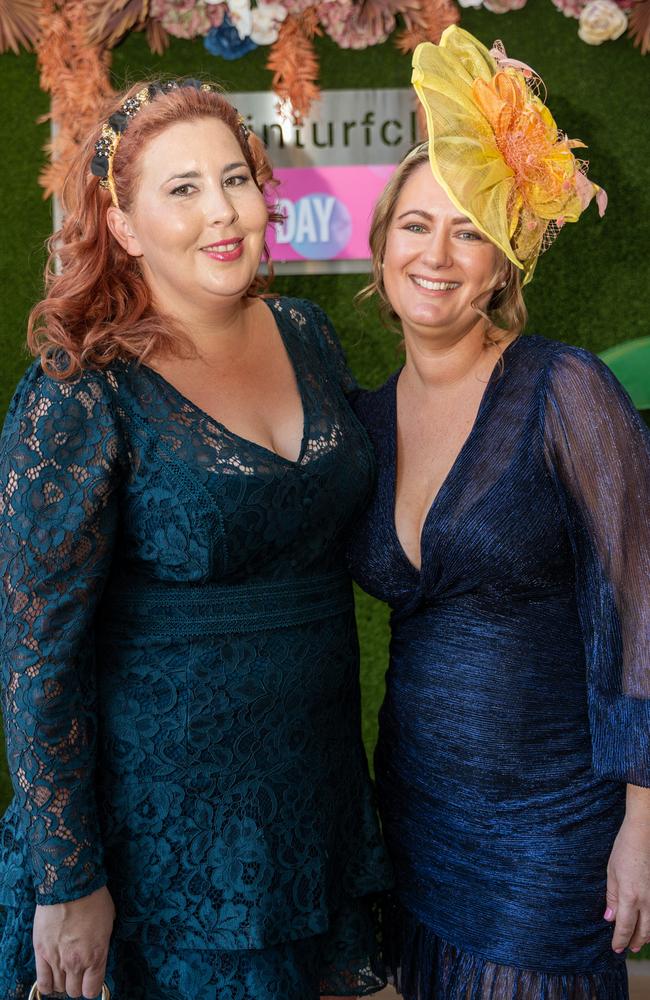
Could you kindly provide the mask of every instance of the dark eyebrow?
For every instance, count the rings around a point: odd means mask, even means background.
[[[404,212],[398,217],[398,221],[403,218],[407,216],[412,214],[420,216],[424,218],[429,221],[433,219],[433,216],[425,211],[416,209],[411,209]]]
[[[398,217],[398,221],[403,218],[409,215],[417,215],[429,221],[433,221],[433,215],[423,210],[415,209],[410,209],[403,213]],[[457,216],[452,219],[452,224],[464,224],[468,223],[474,225],[468,217],[464,216]]]
[[[164,183],[168,183],[169,181],[179,179],[183,180],[188,179],[195,179],[201,177],[201,172],[193,170],[185,172],[171,175]],[[222,175],[231,171],[231,170],[244,168],[249,169],[248,164],[244,161],[226,164],[222,170]]]
[[[249,169],[248,164],[244,161],[239,161],[228,164],[223,168],[222,173],[223,174],[235,169],[239,169],[244,168]]]
[[[172,180],[179,179],[197,179],[201,174],[197,171],[188,171],[183,173],[174,174],[167,178],[164,183],[167,183]]]

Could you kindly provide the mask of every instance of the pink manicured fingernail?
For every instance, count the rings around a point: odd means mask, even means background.
[[[614,914],[613,910],[609,907],[608,906],[604,914],[604,919],[609,921],[609,920],[613,919],[614,915]]]
[[[620,948],[618,949],[614,949],[615,953],[618,954],[622,954],[625,950],[624,948]]]
[[[630,950],[635,953],[637,953],[642,949],[639,947],[634,947],[630,949]]]

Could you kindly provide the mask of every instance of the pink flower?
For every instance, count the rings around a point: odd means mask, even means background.
[[[288,14],[301,14],[309,7],[314,5],[315,0],[283,0],[283,4],[286,9]]]
[[[203,0],[151,0],[150,15],[160,21],[162,25],[168,33],[177,37],[189,39],[206,34],[212,26],[212,21],[209,13],[213,8]]]
[[[588,0],[552,0],[555,6],[567,17],[579,18],[581,12],[587,1]]]
[[[342,48],[359,49],[385,42],[395,26],[395,18],[393,12],[380,9],[383,5],[369,0],[363,8],[349,0],[323,0],[318,6],[319,20],[327,34]]]
[[[154,17],[161,20],[166,16],[184,13],[191,11],[195,7],[196,0],[151,0],[150,12],[150,16]]]
[[[210,20],[211,27],[218,27],[222,24],[224,16],[227,12],[227,5],[225,2],[215,3],[214,0],[206,0],[207,6],[207,13]]]

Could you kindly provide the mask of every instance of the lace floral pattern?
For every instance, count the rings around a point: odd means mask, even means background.
[[[84,641],[87,624],[94,614],[110,561],[110,542],[117,524],[108,472],[119,463],[119,447],[101,381],[89,376],[80,386],[62,385],[45,395],[29,375],[23,382],[7,420],[4,442],[0,515],[4,527],[2,540],[3,580],[0,611],[3,624],[3,707],[10,769],[16,791],[29,817],[30,864],[39,899],[47,900],[61,891],[70,899],[93,890],[104,882],[99,833],[93,807],[93,761],[96,736],[94,680],[88,645]],[[68,569],[74,569],[76,577],[63,585]]]
[[[16,393],[4,430],[0,460],[2,519],[2,658],[5,726],[15,793],[0,830],[0,903],[5,906],[2,956],[23,956],[34,904],[71,900],[107,883],[118,908],[110,970],[121,996],[136,1000],[138,974],[159,984],[159,996],[191,997],[205,985],[237,1000],[317,996],[319,978],[348,996],[380,987],[372,930],[372,897],[389,883],[360,736],[357,644],[350,587],[342,565],[346,534],[367,498],[373,469],[369,445],[344,396],[353,386],[326,316],[309,303],[278,298],[271,306],[296,374],[305,414],[301,456],[294,463],[237,436],[192,404],[152,369],[120,362],[108,373],[87,373],[73,383],[57,383],[32,366]],[[8,960],[0,972],[0,994],[18,998],[31,973]],[[278,950],[285,953],[286,986],[268,985],[278,974]],[[128,979],[119,971],[128,952]]]
[[[200,996],[208,1000],[310,1000],[322,995],[359,997],[375,993],[384,980],[375,960],[361,967],[359,956],[376,954],[375,921],[372,907],[364,900],[350,902],[346,910],[334,915],[328,934],[294,942],[290,941],[264,950],[242,950],[217,952],[168,950],[155,944],[144,948],[138,943],[113,939],[106,981],[115,1000],[174,1000]],[[26,1000],[35,977],[31,943],[31,913],[24,909],[11,909],[4,914],[4,937],[0,937],[0,948],[9,940],[11,946],[2,951],[3,961],[0,983],[13,984],[1,993],[3,1000]],[[17,951],[14,942],[21,942]]]

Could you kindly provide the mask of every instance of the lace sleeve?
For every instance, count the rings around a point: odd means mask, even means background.
[[[337,334],[331,321],[322,308],[314,303],[309,302],[309,307],[319,334],[325,357],[325,363],[348,398],[354,398],[360,390],[357,382],[347,364],[346,357]]]
[[[585,636],[594,769],[603,776],[650,787],[650,517],[650,435],[635,409],[612,373],[598,359],[579,349],[568,349],[556,358],[550,371],[545,419],[545,443],[547,463],[563,504],[575,554],[579,611]]]
[[[94,762],[96,718],[92,628],[95,607],[108,571],[116,523],[115,488],[118,440],[105,376],[87,375],[74,382],[59,383],[44,376],[36,364],[28,371],[12,402],[0,443],[0,667],[2,675],[2,699],[9,769],[26,830],[37,903],[57,903],[87,895],[106,883],[94,796]]]

